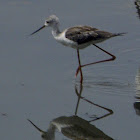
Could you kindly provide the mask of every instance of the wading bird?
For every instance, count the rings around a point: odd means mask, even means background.
[[[57,16],[53,15],[51,15],[45,22],[45,24],[40,28],[31,34],[32,35],[44,28],[47,27],[51,27],[52,29],[52,34],[55,39],[62,44],[66,46],[72,47],[73,48],[77,50],[77,58],[78,56],[79,67],[77,68],[76,75],[77,76],[80,70],[80,82],[82,83],[83,80],[82,67],[88,66],[90,65],[99,63],[104,62],[111,61],[115,60],[116,57],[112,54],[103,49],[96,45],[96,44],[104,41],[113,37],[120,36],[124,34],[125,33],[112,33],[104,31],[88,26],[83,26],[81,25],[72,27],[65,29],[62,33],[59,29],[59,19]],[[107,54],[111,56],[111,58],[87,64],[81,65],[79,50],[79,49],[83,49],[89,46],[89,45],[93,45],[97,48],[101,50]]]

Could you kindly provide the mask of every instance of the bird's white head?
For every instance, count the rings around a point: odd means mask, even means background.
[[[59,24],[59,18],[55,15],[51,15],[45,22],[45,23],[42,27],[35,31],[30,35],[32,35],[36,33],[42,29],[46,27],[48,27],[57,28]]]
[[[51,27],[59,25],[59,19],[56,15],[52,15],[46,20],[44,25],[47,26],[51,26]]]
[[[50,134],[47,132],[42,130],[31,121],[32,120],[26,119],[41,133],[41,136],[42,140],[55,140],[55,136]]]

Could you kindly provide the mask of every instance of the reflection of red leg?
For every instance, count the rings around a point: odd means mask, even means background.
[[[78,72],[78,74],[80,70],[80,83],[84,82],[83,81],[83,76],[82,71],[80,58],[79,49],[77,49],[77,53],[79,65],[78,70],[79,68]],[[76,76],[77,76],[77,75],[76,74]]]
[[[108,111],[108,113],[101,116],[93,119],[87,122],[92,122],[97,120],[102,119],[108,116],[113,114],[113,111],[110,109],[95,103],[89,100],[82,96],[81,96],[83,88],[83,86],[84,85],[80,84],[80,88],[78,92],[77,86],[75,86],[75,92],[78,97],[78,99],[75,111],[75,115],[77,115],[79,105],[80,101],[80,99],[81,99],[93,105],[103,109],[107,111]]]
[[[82,65],[77,68],[76,73],[76,77],[78,74],[80,69],[83,67],[95,64],[100,63],[111,61],[115,60],[117,58],[115,56],[105,50],[94,44],[93,44],[95,47],[101,50],[111,56],[111,58],[109,59],[107,59],[95,62]]]

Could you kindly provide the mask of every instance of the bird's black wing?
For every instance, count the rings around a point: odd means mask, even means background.
[[[67,38],[70,40],[71,40],[78,43],[79,44],[81,44],[89,42],[93,40],[97,40],[98,38],[98,34],[96,32],[98,29],[87,26],[74,26],[76,27],[72,27],[68,29],[67,30],[65,36]]]

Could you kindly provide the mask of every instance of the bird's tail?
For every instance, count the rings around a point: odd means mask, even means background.
[[[116,36],[122,36],[126,34],[127,33],[116,33],[112,35],[115,37]]]

